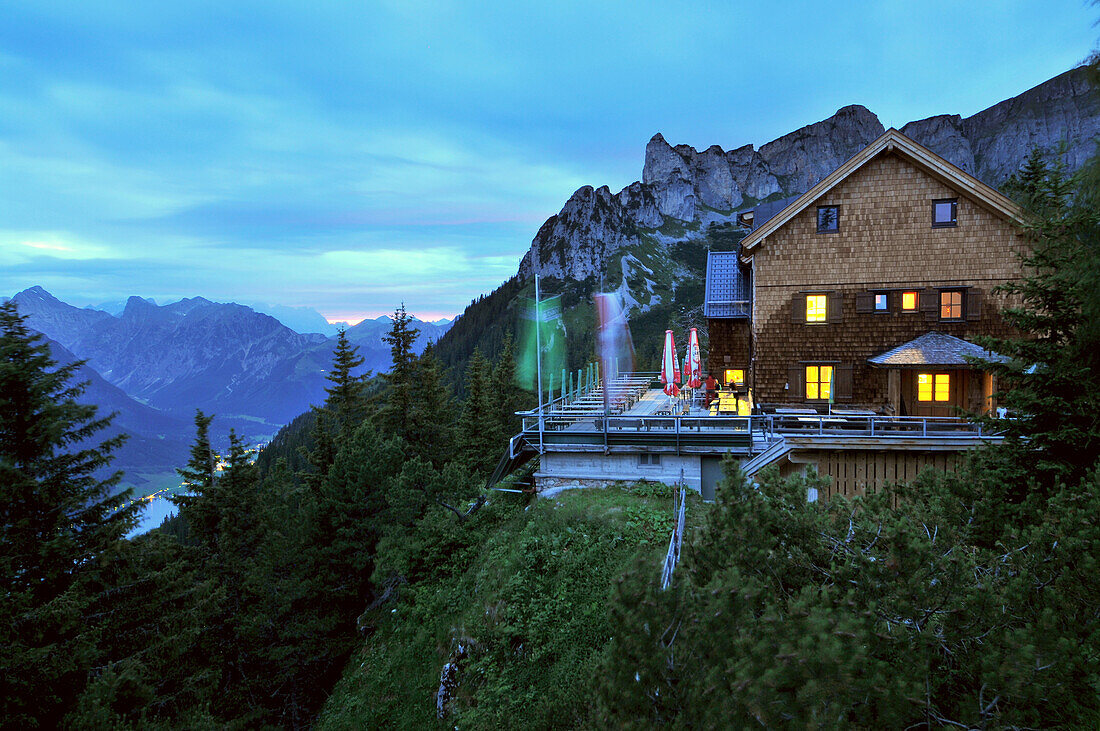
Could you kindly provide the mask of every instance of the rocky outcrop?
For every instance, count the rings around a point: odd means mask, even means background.
[[[829,119],[804,127],[760,147],[760,155],[767,163],[770,171],[780,181],[784,195],[804,192],[830,173],[846,160],[882,134],[885,130],[878,118],[863,106],[853,105],[841,109]]]
[[[1045,82],[1016,97],[999,103],[965,119],[957,115],[941,115],[908,123],[900,131],[987,183],[998,187],[1017,170],[1035,147],[1054,153],[1063,142],[1066,146],[1065,161],[1070,170],[1077,170],[1096,150],[1096,142],[1100,137],[1100,93],[1089,84],[1086,68],[1076,68]]]
[[[532,247],[521,263],[520,276],[528,276],[536,272],[546,276],[561,278],[583,279],[600,273],[607,258],[616,251],[639,241],[632,211],[647,221],[656,220],[655,210],[660,206],[650,192],[641,190],[641,186],[636,183],[617,195],[613,195],[606,186],[595,189],[586,185],[574,193],[559,214],[547,220],[536,235]],[[632,190],[627,196],[631,204],[629,208],[623,204],[623,193]]]
[[[867,108],[851,104],[822,121],[801,128],[756,149],[749,144],[727,151],[716,145],[700,152],[687,145],[670,145],[660,133],[654,135],[646,146],[642,179],[613,194],[606,188],[584,187],[574,193],[560,213],[550,218],[539,230],[520,266],[521,277],[537,272],[547,276],[581,279],[600,273],[607,258],[617,250],[639,242],[645,231],[659,228],[668,220],[698,225],[765,201],[803,193],[884,132],[882,122]],[[1071,70],[1022,94],[966,118],[956,115],[938,115],[906,124],[901,131],[964,170],[997,187],[1020,166],[1035,146],[1052,150],[1065,141],[1068,169],[1075,170],[1095,151],[1100,132],[1100,93],[1089,85],[1085,68]]]

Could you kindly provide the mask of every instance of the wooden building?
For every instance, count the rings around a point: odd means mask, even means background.
[[[1000,315],[1006,300],[994,288],[1021,275],[1020,256],[1027,245],[1019,231],[1020,211],[1010,199],[891,128],[803,195],[774,211],[759,207],[738,252],[712,252],[708,261],[705,311],[710,332],[709,371],[724,381],[741,379],[756,405],[859,408],[896,416],[935,416],[990,409],[995,383],[971,362],[973,357],[992,357],[972,340],[977,336],[1006,336],[1012,332]]]

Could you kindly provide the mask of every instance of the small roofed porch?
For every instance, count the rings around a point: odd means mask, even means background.
[[[894,415],[927,417],[956,416],[961,412],[974,413],[988,413],[996,408],[994,396],[998,388],[994,376],[981,368],[981,362],[1003,362],[1006,358],[979,345],[945,333],[932,331],[867,360],[872,367],[886,371],[888,404]]]

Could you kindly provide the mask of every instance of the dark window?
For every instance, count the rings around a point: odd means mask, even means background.
[[[963,293],[959,291],[944,291],[940,293],[940,319],[944,320],[953,319],[961,319],[963,315]]]
[[[837,232],[839,229],[839,206],[831,205],[833,206],[819,206],[817,209],[817,232]]]
[[[933,201],[933,227],[953,227],[957,225],[957,199],[941,199]]]
[[[888,295],[885,293],[875,293],[874,298],[874,310],[878,312],[883,312],[888,310]]]
[[[661,455],[657,454],[640,454],[639,459],[641,465],[649,465],[656,466],[660,465],[661,459]]]

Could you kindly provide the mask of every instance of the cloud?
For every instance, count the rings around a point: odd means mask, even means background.
[[[0,31],[0,292],[42,283],[61,297],[116,299],[132,294],[170,299],[199,294],[215,299],[264,300],[334,312],[388,312],[401,300],[452,314],[514,273],[536,230],[582,184],[609,185],[614,191],[640,177],[645,142],[655,132],[698,147],[762,143],[852,103],[863,103],[894,125],[932,114],[975,111],[1058,73],[1093,47],[1092,11],[1086,6],[1025,2],[962,5],[935,0],[914,16],[871,1],[845,4],[606,3],[571,0],[545,5],[388,0],[384,2],[286,4],[255,1],[121,4],[110,0],[12,3]]]

